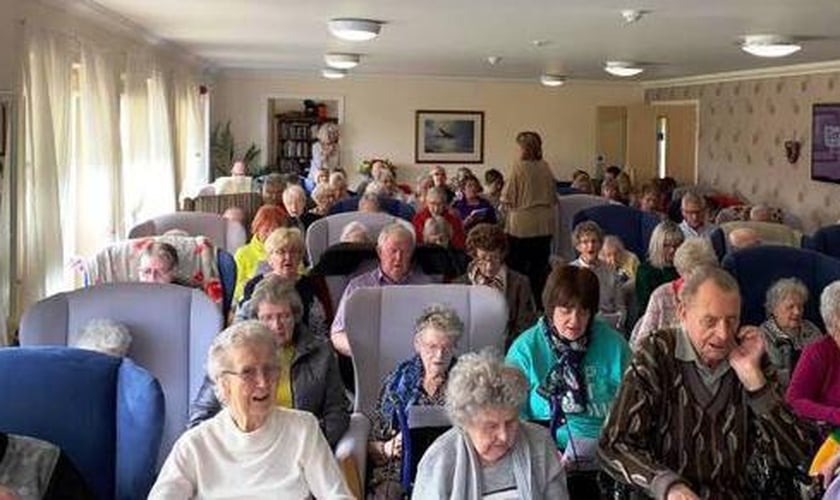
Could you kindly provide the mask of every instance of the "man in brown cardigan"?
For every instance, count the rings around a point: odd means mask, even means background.
[[[606,471],[617,480],[635,486],[654,498],[673,500],[704,498],[746,498],[746,465],[758,442],[765,439],[776,463],[784,466],[803,463],[807,453],[807,440],[792,414],[783,404],[782,396],[772,373],[761,368],[765,344],[757,327],[747,326],[738,330],[741,301],[737,283],[724,271],[717,268],[701,268],[692,273],[683,286],[678,309],[681,328],[652,333],[641,345],[626,373],[600,441],[598,453]]]

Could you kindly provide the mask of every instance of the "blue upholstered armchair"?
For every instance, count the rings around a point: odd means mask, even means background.
[[[588,208],[578,212],[574,215],[573,227],[582,222],[588,220],[595,221],[603,230],[607,234],[611,234],[620,237],[626,249],[631,251],[638,256],[641,261],[647,257],[648,244],[653,231],[660,221],[657,217],[634,208],[616,204],[611,204]]]
[[[100,499],[144,499],[155,479],[155,466],[164,423],[164,400],[160,386],[151,374],[130,360],[77,349],[61,347],[0,348],[0,392],[3,402],[0,406],[0,428],[5,432],[30,436],[48,441],[62,448]]]
[[[840,258],[840,224],[823,227],[817,230],[812,236],[804,238],[803,243],[803,247],[814,250],[823,254],[836,258]]]

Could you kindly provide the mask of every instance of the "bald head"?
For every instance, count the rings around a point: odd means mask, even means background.
[[[754,228],[738,228],[729,233],[729,243],[732,250],[739,250],[760,245],[761,243],[761,238],[758,232]]]

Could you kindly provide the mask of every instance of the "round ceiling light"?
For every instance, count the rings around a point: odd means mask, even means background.
[[[339,79],[343,78],[347,75],[347,71],[343,69],[330,68],[326,68],[322,70],[322,76],[328,79]]]
[[[562,75],[546,74],[542,74],[540,77],[540,81],[542,85],[550,87],[556,87],[561,86],[566,82],[566,77]]]
[[[760,57],[784,57],[801,50],[801,46],[797,44],[790,38],[774,35],[749,35],[744,37],[741,46],[742,50],[753,55]]]
[[[365,41],[370,40],[378,36],[381,30],[382,22],[364,19],[340,18],[329,20],[328,25],[329,31],[335,36],[341,39],[351,41]]]
[[[643,68],[639,67],[634,63],[622,61],[607,61],[604,68],[606,72],[615,76],[624,77],[628,77],[637,75],[643,72]]]
[[[345,69],[351,69],[357,66],[360,61],[360,54],[340,53],[327,53],[324,57],[325,62],[330,68]]]

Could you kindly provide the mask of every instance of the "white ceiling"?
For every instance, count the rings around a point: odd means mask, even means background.
[[[651,80],[837,59],[840,52],[840,0],[642,0],[638,2],[605,0],[175,0],[95,0],[100,5],[121,15],[157,36],[180,45],[220,68],[261,68],[317,75],[327,50],[363,53],[363,63],[353,71],[361,74],[450,76],[504,78],[536,78],[543,71],[566,73],[572,78],[615,79],[602,71],[604,60],[642,61],[651,65],[638,79]],[[801,52],[787,58],[767,60],[745,54],[736,46],[740,35],[772,33],[806,38]],[[359,17],[386,21],[379,39],[358,43],[342,42],[328,34],[326,21],[335,17]],[[626,8],[644,9],[652,12],[635,24],[625,24],[619,12]],[[485,60],[489,55],[501,56],[501,62],[493,68]],[[547,40],[547,45],[537,49],[532,40]]]

